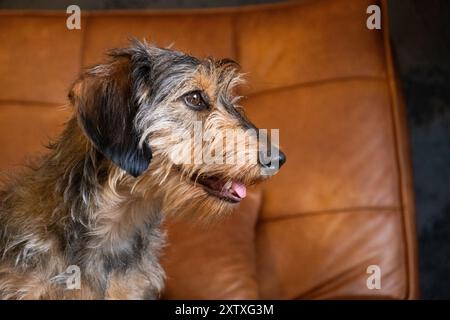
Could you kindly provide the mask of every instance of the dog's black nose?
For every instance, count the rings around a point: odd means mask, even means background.
[[[286,161],[286,157],[284,153],[280,150],[279,151],[278,160],[279,164],[279,168],[281,168]]]
[[[260,153],[258,160],[259,163],[263,168],[273,170],[278,170],[286,161],[286,157],[284,153],[280,150],[278,149],[272,156],[268,157],[263,153]]]

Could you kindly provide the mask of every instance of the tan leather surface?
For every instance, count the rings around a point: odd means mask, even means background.
[[[40,104],[27,105],[16,103],[12,104],[0,104],[0,115],[1,145],[0,168],[9,170],[12,169],[16,170],[21,168],[28,158],[41,155],[45,152],[44,146],[45,146],[62,131],[65,121],[69,119],[70,110],[67,108],[51,106]]]
[[[172,46],[177,49],[199,56],[228,57],[232,55],[231,17],[227,15],[211,16],[197,15],[187,16],[180,18],[175,15],[165,15],[148,18],[147,16],[98,16],[89,20],[89,25],[85,32],[85,50],[83,54],[83,61],[85,65],[97,63],[103,59],[105,51],[110,48],[126,46],[129,38],[145,39],[150,43],[163,47]]]
[[[221,221],[206,225],[195,224],[188,218],[174,220],[169,218],[168,242],[162,263],[166,268],[167,273],[166,290],[165,297],[173,299],[257,299],[259,296],[255,262],[255,227],[261,202],[261,191],[253,190],[241,204],[239,210],[229,216],[223,217]],[[197,275],[193,281],[193,272]]]
[[[81,33],[76,31],[69,32],[66,26],[66,18],[62,16],[32,16],[28,17],[14,16],[0,16],[0,100],[58,103],[62,104],[66,102],[66,97],[69,86],[80,66],[81,50]]]
[[[311,1],[290,9],[268,10],[264,12],[255,12],[239,16],[237,27],[239,31],[237,36],[238,58],[244,69],[248,72],[249,84],[248,93],[259,91],[336,78],[343,78],[359,76],[364,77],[377,77],[385,75],[383,51],[380,45],[382,40],[380,32],[367,32],[365,11],[368,5],[375,2],[370,0],[359,0],[355,1],[341,0],[332,1]]]
[[[279,128],[281,147],[289,157],[284,167],[271,181],[264,184],[265,194],[265,204],[262,211],[262,218],[291,215],[302,213],[358,207],[398,207],[398,179],[396,169],[394,143],[389,110],[390,103],[385,81],[354,79],[320,84],[250,97],[246,103],[248,116],[261,128]]]
[[[281,218],[263,222],[258,225],[256,242],[258,275],[261,297],[268,299],[293,299],[352,298],[357,297],[382,296],[386,298],[404,298],[405,287],[404,258],[402,245],[397,236],[401,233],[400,217],[396,210],[360,210],[354,209],[349,211],[314,213],[295,217]],[[381,290],[369,290],[365,284],[369,275],[365,272],[370,265],[378,265],[382,272]]]
[[[223,222],[205,229],[188,221],[168,222],[169,242],[163,262],[168,276],[165,298],[271,298],[280,299],[313,298],[418,298],[416,241],[411,169],[403,105],[396,80],[389,46],[387,17],[383,15],[383,31],[368,30],[365,26],[367,5],[381,2],[365,0],[304,0],[297,3],[240,8],[199,10],[179,12],[125,11],[84,13],[80,32],[65,29],[65,12],[24,13],[0,12],[0,169],[8,171],[22,161],[26,154],[41,152],[47,136],[56,136],[68,112],[59,112],[57,106],[65,104],[66,89],[82,67],[102,60],[104,49],[126,44],[129,37],[145,38],[162,46],[174,43],[174,47],[202,56],[228,56],[239,60],[250,82],[242,91],[248,98],[243,100],[248,114],[259,127],[280,129],[281,146],[287,155],[287,162],[279,174],[262,185],[262,198],[249,199],[235,214]],[[365,286],[367,266],[380,265],[382,273],[382,290],[370,290]]]

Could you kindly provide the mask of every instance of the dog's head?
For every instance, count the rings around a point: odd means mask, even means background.
[[[144,190],[149,186],[158,185],[162,197],[176,207],[199,202],[220,208],[236,203],[246,196],[246,187],[276,172],[285,160],[284,154],[267,140],[244,115],[233,89],[243,81],[237,64],[229,59],[216,60],[210,59],[201,60],[177,51],[150,46],[134,40],[132,47],[110,51],[110,62],[88,69],[72,87],[69,97],[76,110],[78,120],[85,133],[96,149],[117,166],[128,180],[135,178],[136,190]],[[271,151],[262,153],[260,148],[271,146]],[[270,157],[260,157],[268,153]]]

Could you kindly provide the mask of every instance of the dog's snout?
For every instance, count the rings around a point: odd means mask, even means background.
[[[272,170],[276,170],[280,169],[282,165],[286,162],[286,156],[281,150],[277,149],[276,148],[275,152],[272,152],[271,156],[267,157],[265,154],[261,153],[260,154],[258,158],[259,163],[263,168]]]

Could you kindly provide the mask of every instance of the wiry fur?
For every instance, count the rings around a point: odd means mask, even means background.
[[[75,112],[60,138],[49,147],[49,153],[30,169],[9,183],[7,188],[0,192],[0,299],[86,299],[121,298],[130,299],[157,298],[163,288],[164,274],[157,260],[164,243],[164,235],[160,227],[164,214],[194,213],[198,217],[212,217],[230,210],[234,205],[209,195],[192,180],[199,175],[217,175],[251,184],[261,179],[258,164],[182,165],[173,163],[169,155],[177,145],[168,138],[190,132],[195,119],[203,121],[204,128],[214,127],[219,130],[254,127],[236,107],[236,100],[231,89],[242,80],[233,61],[227,60],[199,60],[176,51],[161,49],[135,41],[131,47],[112,51],[110,62],[87,69],[74,84],[68,96]],[[179,99],[184,93],[199,89],[207,93],[212,103],[212,111],[203,113],[188,109]],[[81,268],[81,290],[67,290],[65,286],[65,270],[70,264]],[[214,148],[214,140],[202,147]],[[228,158],[237,155],[227,154]]]

